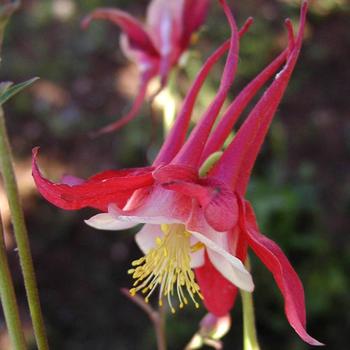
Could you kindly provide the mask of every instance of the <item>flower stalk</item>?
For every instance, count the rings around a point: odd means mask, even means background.
[[[9,268],[4,239],[3,227],[2,223],[1,214],[0,212],[0,290],[1,302],[11,342],[13,349],[18,350],[26,350],[27,348],[26,344],[23,330],[21,322],[13,283]]]
[[[240,290],[241,297],[242,301],[243,323],[243,350],[260,350],[260,348],[257,337],[257,333],[256,329],[254,308],[253,299],[252,293],[242,290]],[[245,264],[248,271],[252,270],[251,269],[249,258],[247,257]]]
[[[152,308],[151,304],[146,303],[144,299],[138,295],[132,296],[131,298],[130,292],[126,288],[122,288],[121,291],[124,295],[137,305],[147,314],[153,325],[155,331],[157,346],[157,350],[167,350],[166,335],[165,325],[166,315],[166,307],[158,307],[158,311]]]
[[[39,350],[48,350],[49,348],[43,319],[41,309],[36,281],[35,274],[26,226],[25,224],[24,215],[19,196],[12,159],[12,153],[7,133],[3,109],[0,107],[0,168],[9,204],[14,231],[16,241],[18,249],[20,263],[24,281],[35,336],[37,344]]]

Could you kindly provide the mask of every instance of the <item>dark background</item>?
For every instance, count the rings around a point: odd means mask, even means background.
[[[14,98],[5,107],[35,263],[43,310],[52,349],[68,350],[155,349],[153,330],[147,316],[136,306],[120,293],[120,288],[130,286],[130,280],[126,272],[131,261],[141,255],[133,240],[133,232],[105,232],[88,228],[82,221],[96,212],[89,210],[67,212],[56,208],[39,197],[30,176],[31,147],[41,145],[40,165],[51,179],[58,179],[65,172],[84,178],[104,169],[146,165],[159,147],[161,136],[161,112],[145,103],[139,118],[117,133],[91,140],[87,134],[113,120],[129,108],[137,87],[137,70],[123,55],[119,48],[119,30],[108,23],[95,22],[88,31],[81,31],[79,23],[82,17],[97,6],[117,6],[142,19],[149,1],[93,0],[26,0],[9,25],[4,45],[0,79],[20,82],[35,76],[42,78],[33,87]],[[350,297],[349,293],[350,249],[348,232],[350,201],[349,160],[350,138],[350,64],[349,6],[345,0],[314,0],[309,13],[304,44],[295,72],[255,167],[248,196],[256,210],[261,228],[283,248],[304,283],[307,305],[308,329],[314,337],[327,344],[327,349],[346,349],[348,344],[350,328]],[[254,16],[256,22],[242,40],[239,70],[232,97],[287,44],[283,21],[288,15],[297,24],[299,5],[298,0],[248,0],[231,2],[239,25],[249,16]],[[299,350],[308,348],[291,329],[284,315],[282,298],[270,274],[258,260],[253,258],[253,272],[256,285],[255,298],[258,332],[263,350]],[[213,0],[210,15],[190,53],[186,66],[177,70],[171,80],[171,89],[179,103],[204,59],[228,36],[229,30],[221,10]],[[168,318],[167,330],[169,349],[182,349],[196,330],[205,309],[193,311],[190,307]],[[7,245],[28,336],[32,338],[27,307],[4,196],[1,190],[0,203],[7,230]],[[225,349],[240,349],[242,341],[241,308],[239,300],[232,313],[233,323],[231,331],[224,339]],[[216,91],[223,61],[210,78],[199,100],[195,115],[199,115]],[[5,323],[1,321],[0,350],[8,350]]]

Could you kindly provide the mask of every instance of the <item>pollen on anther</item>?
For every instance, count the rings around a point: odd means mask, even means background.
[[[195,275],[191,268],[191,253],[202,248],[200,245],[191,246],[190,242],[191,234],[185,230],[184,225],[178,224],[172,225],[162,225],[163,237],[157,237],[153,248],[143,257],[132,262],[132,264],[135,268],[129,269],[128,272],[135,280],[129,294],[134,295],[138,292],[145,294],[145,302],[149,303],[149,298],[159,286],[159,297],[158,302],[159,306],[163,306],[163,297],[167,298],[171,312],[175,313],[176,309],[173,305],[172,300],[173,296],[177,295],[178,299],[178,307],[181,309],[189,303],[185,293],[191,298],[196,308],[200,308],[196,298],[203,299],[198,285],[195,280]]]

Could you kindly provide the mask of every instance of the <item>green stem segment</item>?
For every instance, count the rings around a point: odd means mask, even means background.
[[[18,350],[26,350],[27,348],[24,335],[23,330],[21,323],[12,279],[9,268],[3,234],[3,228],[1,216],[0,212],[0,293],[2,306],[5,317],[6,323],[8,329],[9,335],[13,349]]]
[[[31,316],[38,350],[48,350],[49,348],[41,310],[38,291],[37,287],[27,231],[25,224],[24,216],[19,196],[18,191],[13,164],[11,149],[7,134],[3,110],[0,106],[0,169],[3,178],[5,190],[7,194],[16,241],[18,249],[19,257]]]
[[[242,300],[243,318],[243,333],[244,343],[243,350],[261,350],[258,342],[255,321],[255,316],[254,311],[253,298],[252,293],[240,290]],[[247,258],[245,265],[249,272],[251,268],[249,258]]]

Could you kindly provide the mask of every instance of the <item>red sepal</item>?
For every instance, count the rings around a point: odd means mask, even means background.
[[[92,21],[97,19],[102,20],[107,20],[113,23],[121,28],[123,32],[127,35],[129,42],[132,48],[142,51],[151,56],[159,57],[159,52],[155,47],[149,35],[145,30],[140,22],[131,16],[126,12],[117,9],[111,8],[98,8],[85,17],[81,23],[82,27],[86,29]]]
[[[182,50],[185,50],[189,43],[192,35],[204,22],[208,12],[209,8],[209,0],[185,0],[184,2],[182,18],[182,26],[183,24],[180,46]]]
[[[176,181],[196,181],[198,178],[197,171],[193,168],[188,166],[184,166],[178,165],[170,164],[158,168],[153,172],[153,176],[156,181],[160,183],[166,183]]]
[[[219,317],[226,315],[232,308],[234,304],[237,294],[237,288],[219,273],[212,264],[206,254],[205,258],[205,262],[203,266],[199,268],[195,269],[196,279],[200,287],[200,290],[204,298],[203,302],[208,311]]]
[[[303,285],[298,276],[285,255],[275,242],[274,242],[259,232],[253,210],[248,202],[246,204],[246,220],[244,233],[249,245],[273,275],[274,278],[283,296],[285,304],[285,311],[287,319],[298,335],[306,342],[311,345],[324,345],[310,336],[306,330],[306,316]]]
[[[34,148],[32,152],[33,156],[32,165],[32,172],[34,180],[39,191],[43,197],[53,204],[63,209],[70,210],[75,210],[87,207],[96,208],[107,212],[107,208],[110,203],[115,203],[119,207],[123,207],[128,199],[136,189],[143,188],[152,185],[154,181],[152,175],[153,167],[141,168],[136,168],[129,170],[118,170],[120,171],[111,170],[103,172],[91,177],[82,183],[77,185],[71,185],[60,183],[54,183],[43,177],[37,165],[37,160],[38,148]]]

